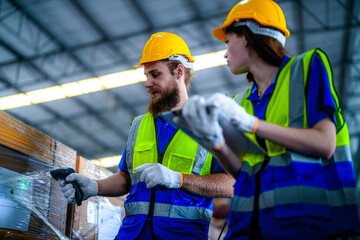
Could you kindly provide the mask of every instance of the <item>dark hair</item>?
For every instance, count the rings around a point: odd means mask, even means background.
[[[226,33],[231,33],[231,32],[235,33],[239,36],[244,36],[248,43],[248,46],[251,48],[267,63],[274,66],[280,66],[284,57],[286,54],[286,50],[279,41],[273,38],[267,36],[255,34],[251,31],[248,27],[244,26],[235,27],[233,22],[229,27],[226,28]],[[252,73],[249,72],[247,75],[248,82],[253,82],[254,80]]]
[[[193,75],[193,71],[189,68],[185,68],[185,66],[184,65],[185,71],[185,83],[187,90],[190,86],[191,81],[194,76]],[[175,71],[179,64],[181,64],[181,62],[176,60],[169,60],[171,61],[166,61],[167,63],[167,65],[171,74],[172,75],[174,76],[175,75]]]

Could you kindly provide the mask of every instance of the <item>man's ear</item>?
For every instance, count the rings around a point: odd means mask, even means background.
[[[242,36],[243,40],[244,39],[243,43],[245,47],[248,47],[248,42],[245,36]]]
[[[184,65],[180,64],[179,64],[176,69],[175,72],[176,70],[175,75],[176,73],[176,79],[179,80],[185,73],[185,69]]]

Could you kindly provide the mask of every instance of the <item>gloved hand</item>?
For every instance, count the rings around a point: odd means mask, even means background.
[[[232,99],[220,93],[217,93],[213,95],[205,102],[209,105],[214,105],[218,107],[222,113],[224,113],[231,121],[234,125],[236,127],[241,131],[253,133],[256,129],[257,121],[258,123],[258,118],[247,113],[242,106],[241,106]]]
[[[66,182],[62,180],[59,181],[59,184],[63,193],[65,198],[67,198],[67,202],[73,204],[77,203],[76,202],[75,197],[75,190],[71,183],[69,182],[77,181],[84,195],[82,200],[87,200],[88,198],[96,195],[98,191],[98,186],[96,181],[77,173],[72,173],[65,178]]]
[[[202,139],[206,145],[214,148],[218,148],[223,145],[224,141],[223,131],[219,124],[218,119],[218,108],[213,105],[208,105],[203,97],[198,96],[194,96],[187,101],[182,110],[182,115],[196,136]]]
[[[147,163],[135,168],[135,172],[141,173],[140,177],[140,181],[145,182],[147,186],[147,188],[152,188],[158,185],[164,186],[167,188],[172,189],[176,189],[182,186],[182,175],[180,172],[176,172],[171,170],[164,166],[158,163]]]

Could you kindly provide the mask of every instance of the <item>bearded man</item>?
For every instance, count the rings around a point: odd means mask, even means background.
[[[178,36],[172,33],[160,32],[152,35],[145,45],[140,62],[133,67],[144,66],[144,73],[147,78],[145,85],[150,95],[150,101],[148,107],[148,113],[137,117],[133,120],[128,137],[127,145],[119,165],[119,171],[108,178],[96,181],[79,174],[71,174],[66,178],[66,182],[77,181],[81,187],[85,200],[92,196],[121,196],[129,193],[124,204],[126,215],[115,239],[167,239],[208,239],[209,225],[212,217],[213,197],[233,197],[233,189],[234,179],[226,173],[208,151],[180,130],[158,117],[159,113],[182,107],[188,99],[187,91],[192,77],[192,67],[194,60],[185,42]],[[60,185],[69,203],[75,203],[75,191],[71,184],[60,181]]]

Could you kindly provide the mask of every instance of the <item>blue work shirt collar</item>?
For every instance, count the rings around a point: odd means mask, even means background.
[[[269,87],[268,87],[263,95],[263,96],[267,96],[272,94],[274,90],[276,81],[278,74],[283,67],[288,61],[290,58],[289,56],[285,56],[283,59],[278,71],[272,82]],[[257,90],[258,88],[255,82],[254,82],[252,86],[251,92],[247,99],[251,101],[259,101],[260,99],[257,94]]]

